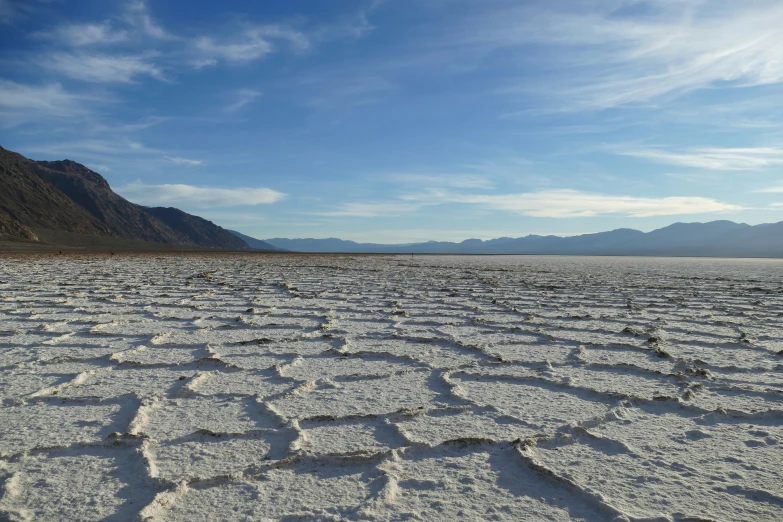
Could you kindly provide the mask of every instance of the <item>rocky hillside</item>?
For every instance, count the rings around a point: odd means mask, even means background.
[[[156,218],[169,227],[188,238],[188,240],[200,243],[208,243],[216,248],[236,250],[248,249],[248,245],[243,241],[228,231],[203,218],[186,213],[178,209],[170,207],[139,207],[141,210]]]
[[[0,147],[0,236],[15,239],[37,240],[36,229],[64,230],[84,234],[100,236],[110,236],[114,235],[109,227],[103,223],[53,185],[40,178],[31,168],[31,161],[20,155]]]
[[[211,222],[175,209],[152,209],[133,204],[112,191],[108,183],[101,175],[78,163],[69,160],[57,161],[34,161],[0,147],[0,238],[33,241],[42,240],[64,245],[74,242],[76,237],[91,238],[88,243],[93,245],[102,243],[95,238],[105,237],[105,244],[121,245],[118,240],[132,241],[135,249],[143,243],[239,250],[249,249],[245,243],[232,234]]]
[[[193,242],[185,235],[168,226],[136,205],[126,200],[112,191],[108,183],[103,177],[86,167],[73,161],[66,160],[50,162],[44,161],[38,162],[30,161],[30,167],[36,174],[56,187],[102,222],[109,226],[116,235],[130,239],[173,244],[201,244],[197,241]]]

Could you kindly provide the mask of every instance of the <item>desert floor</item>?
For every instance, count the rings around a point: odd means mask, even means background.
[[[783,521],[783,262],[770,260],[515,257],[117,254],[5,254],[0,265],[0,520],[341,520],[666,520]]]

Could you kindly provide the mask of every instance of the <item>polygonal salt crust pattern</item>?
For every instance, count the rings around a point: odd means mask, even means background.
[[[145,480],[141,458],[133,448],[90,448],[61,450],[24,457],[17,463],[10,465],[13,475],[6,484],[5,493],[0,501],[0,518],[4,513],[11,519],[52,521],[59,520],[80,520],[89,521],[130,519],[152,500],[154,492],[144,485]]]
[[[174,505],[166,520],[173,521],[190,521],[199,519],[204,513],[210,513],[210,520],[228,521],[251,520],[348,520],[361,517],[356,514],[362,510],[373,492],[373,483],[378,481],[380,472],[371,466],[339,464],[310,464],[294,465],[290,469],[272,470],[263,473],[255,483],[231,483],[209,487],[189,489]]]
[[[123,404],[70,404],[63,401],[54,402],[34,402],[27,404],[0,407],[0,456],[16,454],[38,448],[59,448],[79,444],[99,443],[111,433],[124,427],[116,420],[123,409]],[[136,405],[127,404],[125,410]],[[120,419],[127,424],[128,418]]]
[[[432,403],[438,395],[427,385],[432,377],[428,372],[412,372],[385,378],[331,382],[315,385],[309,389],[270,401],[270,406],[287,419],[323,416],[336,418],[360,415],[378,415],[408,409],[424,408]]]
[[[260,465],[266,460],[271,446],[260,437],[242,438],[227,438],[206,435],[189,441],[179,441],[175,443],[160,443],[149,449],[148,458],[154,463],[155,477],[177,483],[186,480],[203,479],[239,474],[249,468]]]
[[[390,449],[404,444],[404,438],[395,435],[393,427],[383,422],[374,422],[363,419],[349,421],[321,422],[306,422],[300,423],[300,437],[294,444],[296,449],[309,453],[318,454],[351,454],[384,452]]]
[[[140,255],[67,254],[56,259],[46,255],[3,255],[0,278],[0,520],[403,520],[660,520],[775,521],[783,519],[783,326],[783,265],[779,261],[505,256],[330,256],[234,254]]]
[[[579,498],[575,498],[563,488],[541,479],[524,465],[511,447],[488,448],[478,444],[473,448],[468,444],[453,444],[422,455],[415,451],[406,452],[401,459],[386,464],[386,468],[395,481],[394,497],[387,502],[382,512],[390,512],[383,519],[396,520],[499,520],[505,521],[536,520],[575,521],[604,520],[606,515]]]

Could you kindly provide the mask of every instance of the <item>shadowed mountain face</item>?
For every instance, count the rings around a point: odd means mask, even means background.
[[[178,209],[170,207],[139,207],[141,210],[155,217],[172,229],[184,235],[191,241],[197,244],[207,243],[216,248],[236,250],[243,250],[248,248],[247,244],[241,239],[228,231],[203,218],[186,213]]]
[[[109,226],[116,235],[130,239],[173,244],[191,244],[189,238],[184,234],[167,226],[162,222],[139,207],[113,192],[103,177],[84,166],[69,160],[50,162],[38,162],[30,161],[31,170],[60,190],[102,222]]]
[[[69,160],[36,162],[0,147],[0,237],[21,240],[39,240],[64,245],[75,244],[95,246],[105,243],[116,248],[123,248],[122,240],[130,241],[129,246],[140,249],[145,243],[240,250],[248,249],[247,245],[237,237],[211,222],[175,209],[150,209],[133,204],[112,191],[108,183],[101,175],[78,163]],[[101,241],[98,237],[105,237],[107,241]]]
[[[276,238],[264,240],[275,247],[294,251],[307,252],[474,254],[609,255],[767,257],[783,257],[783,222],[753,226],[726,221],[716,221],[707,223],[678,223],[647,233],[630,229],[619,229],[607,232],[567,237],[530,235],[518,238],[499,238],[486,241],[471,238],[460,243],[431,241],[424,243],[400,244],[389,245],[369,243],[359,243],[332,238],[326,239],[294,239]]]
[[[71,232],[100,236],[113,236],[112,230],[56,187],[42,179],[31,170],[31,162],[22,156],[0,147],[0,236],[18,239],[37,240],[36,229],[65,230]]]

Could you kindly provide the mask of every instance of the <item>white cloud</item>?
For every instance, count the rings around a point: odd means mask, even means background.
[[[783,164],[783,148],[773,147],[758,147],[756,148],[695,148],[682,152],[672,152],[655,149],[637,149],[618,151],[622,155],[642,158],[665,164],[713,170],[731,170],[735,171],[748,170],[755,170],[770,166]]]
[[[106,45],[126,41],[129,37],[128,31],[115,29],[110,22],[106,21],[102,23],[89,24],[70,24],[61,26],[54,30],[44,33],[37,33],[38,37],[56,40],[67,46],[79,47],[93,45]]]
[[[105,172],[109,172],[112,170],[108,165],[102,164],[88,164],[84,166],[86,166],[92,170],[96,172],[102,173]]]
[[[763,189],[758,190],[755,192],[764,193],[783,193],[783,185],[776,185],[778,186],[773,186],[767,187]]]
[[[542,95],[555,95],[563,108],[599,109],[654,100],[660,97],[718,85],[745,86],[767,85],[783,81],[783,41],[780,37],[780,29],[783,25],[783,4],[778,0],[731,2],[720,0],[639,0],[603,2],[590,1],[568,2],[536,1],[506,4],[479,13],[473,12],[449,31],[448,37],[439,36],[437,44],[465,62],[495,53],[530,59],[531,55],[525,51],[534,46],[545,51],[535,55],[547,59],[540,63],[556,73],[555,81],[536,85]],[[514,88],[526,93],[536,84],[528,76]]]
[[[191,62],[195,66],[200,67],[217,64],[220,60],[232,63],[243,63],[253,61],[264,57],[274,51],[278,42],[282,41],[287,43],[295,50],[303,50],[308,48],[310,43],[305,34],[287,27],[278,25],[262,25],[244,29],[237,37],[220,40],[209,36],[200,37],[195,42],[196,58]]]
[[[384,216],[382,217],[396,216],[417,210],[425,204],[416,202],[394,202],[390,203],[378,202],[371,202],[367,203],[346,203],[340,206],[337,210],[325,212],[313,212],[314,215],[357,217],[371,217]]]
[[[6,80],[0,79],[0,107],[30,110],[40,110],[60,114],[68,114],[72,112],[72,107],[80,102],[81,98],[65,91],[59,83],[38,86],[21,84]]]
[[[177,165],[190,166],[201,166],[205,164],[202,160],[196,160],[180,157],[163,156],[166,160]]]
[[[228,207],[247,205],[270,204],[279,201],[285,197],[283,193],[267,188],[232,188],[200,187],[182,184],[172,184],[152,185],[141,183],[133,183],[115,190],[120,194],[130,200],[141,204],[165,206],[182,206],[188,208],[205,208]]]
[[[164,80],[162,71],[158,66],[150,62],[147,57],[134,55],[117,55],[80,53],[76,54],[62,53],[56,53],[41,60],[41,64],[47,68],[78,80],[97,83],[130,83],[138,76],[149,76],[160,80]]]
[[[234,112],[244,107],[263,94],[259,91],[251,89],[240,89],[234,93],[234,101],[225,107],[225,110],[229,112]]]
[[[98,103],[104,100],[99,98],[77,95],[67,91],[58,82],[44,85],[26,85],[0,79],[0,127],[11,127],[21,124],[57,118],[69,118],[86,115],[88,111],[83,104],[88,101]]]
[[[148,147],[139,142],[130,140],[117,140],[117,141],[94,139],[82,139],[82,140],[31,145],[26,147],[24,151],[41,153],[51,155],[71,155],[77,153],[87,155],[92,155],[97,154],[109,157],[119,155],[164,155],[163,151],[153,148]]]
[[[170,34],[152,18],[147,9],[146,3],[142,0],[132,1],[127,7],[126,16],[126,21],[142,33],[157,39],[170,39],[175,37]]]
[[[566,189],[514,194],[484,194],[478,195],[454,194],[434,191],[404,196],[402,200],[424,204],[459,203],[479,205],[487,209],[513,212],[532,217],[565,218],[580,217],[592,217],[602,215],[621,215],[631,217],[644,217],[712,213],[743,210],[740,206],[720,202],[709,198],[699,197],[671,197],[653,198],[630,196],[619,196],[584,192]]]
[[[403,184],[416,185],[439,188],[445,187],[462,188],[492,188],[493,184],[487,176],[475,174],[426,174],[405,173],[401,174],[390,174],[382,177],[386,179]]]

